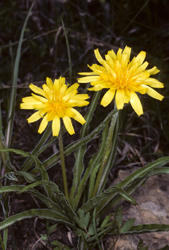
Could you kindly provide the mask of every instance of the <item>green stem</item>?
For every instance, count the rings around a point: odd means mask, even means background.
[[[68,200],[68,193],[67,180],[66,173],[65,164],[64,151],[63,146],[62,135],[60,131],[58,138],[59,142],[60,155],[61,161],[62,173],[64,188],[65,195]]]
[[[104,182],[103,174],[105,169],[106,163],[107,163],[111,148],[112,144],[112,139],[114,134],[114,130],[118,115],[118,110],[113,116],[111,120],[110,126],[107,138],[107,142],[106,143],[104,152],[103,157],[100,168],[99,169],[98,175],[96,180],[95,187],[93,195],[94,196],[100,193],[102,186]],[[114,108],[115,110],[116,108],[116,104]]]

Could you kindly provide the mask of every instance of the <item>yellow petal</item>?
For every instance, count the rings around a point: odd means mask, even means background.
[[[110,55],[108,54],[105,56],[106,60],[111,68],[115,67],[114,66],[114,61]]]
[[[66,94],[67,94],[75,90],[76,90],[77,93],[77,87],[78,89],[79,85],[78,83],[75,83],[69,87],[66,92]]]
[[[142,51],[134,58],[133,57],[133,61],[132,59],[133,63],[139,63],[137,64],[141,65],[145,59],[146,55],[146,52]]]
[[[139,116],[142,114],[143,114],[143,110],[142,105],[140,101],[140,100],[135,92],[131,92],[130,95],[130,101],[131,105],[135,111]]]
[[[120,47],[117,52],[117,60],[120,61],[121,61],[122,55],[122,49]]]
[[[74,112],[75,116],[72,118],[74,119],[83,125],[86,121],[85,120],[83,116],[76,110],[72,108],[72,112]]]
[[[60,86],[61,86],[65,84],[65,78],[64,77],[60,77],[59,80],[59,82]]]
[[[31,123],[36,121],[40,119],[41,117],[42,119],[42,115],[39,114],[42,112],[38,111],[36,112],[27,119],[28,123]]]
[[[52,122],[52,130],[53,136],[58,136],[60,129],[60,118],[57,116],[56,115]]]
[[[54,119],[56,115],[56,111],[55,110],[51,110],[51,111],[47,113],[47,120],[50,121]]]
[[[148,90],[147,89],[147,94],[152,97],[161,101],[164,97],[165,96],[163,96],[150,87],[147,86]]]
[[[58,79],[55,79],[54,82],[54,87],[55,91],[58,91],[60,88],[60,84]]]
[[[109,53],[108,54],[112,59],[114,62],[116,58],[117,57],[114,51],[115,50],[111,50],[107,52]]]
[[[34,99],[40,102],[45,103],[48,101],[46,98],[33,94],[31,95],[35,98]]]
[[[123,109],[126,98],[125,99],[125,94],[124,89],[118,89],[116,92],[116,96],[115,97],[117,109]]]
[[[79,83],[87,83],[99,80],[100,78],[100,76],[89,76],[80,78],[77,79]]]
[[[154,88],[163,88],[164,86],[165,85],[156,79],[154,78],[149,78],[145,80],[145,84],[147,84]]]
[[[106,69],[102,66],[95,64],[94,64],[91,66],[88,65],[88,66],[92,71],[93,69],[93,75],[98,75],[102,73],[106,72]]]
[[[100,64],[103,64],[104,60],[100,54],[98,49],[95,49],[94,51],[96,58]]]
[[[26,102],[29,103],[34,102],[32,103],[36,102],[34,103],[40,103],[40,102],[36,100],[33,96],[27,96],[29,97],[22,98],[22,102]]]
[[[149,63],[147,61],[145,62],[136,69],[135,74],[137,74],[143,71],[146,69]],[[148,75],[149,74],[146,70],[146,74]],[[145,72],[143,72],[143,73],[144,73]]]
[[[52,81],[51,78],[47,77],[46,80],[47,86],[52,90],[53,90],[53,86],[54,86]]]
[[[92,72],[80,72],[77,74],[82,75],[98,75],[98,73]]]
[[[90,91],[98,91],[102,89],[103,89],[100,85],[96,85],[93,87],[87,89]]]
[[[71,120],[68,116],[65,116],[64,115],[63,120],[65,127],[69,134],[71,134],[71,135],[75,133]]]
[[[39,133],[41,134],[46,128],[48,124],[47,115],[45,115],[40,124],[38,132]]]
[[[115,92],[116,91],[108,90],[103,97],[101,101],[101,105],[105,107],[110,104],[110,102],[113,100]]]
[[[29,109],[30,111],[31,109],[35,109],[34,105],[35,105],[35,103],[21,103],[20,106],[21,109]],[[36,103],[37,104],[37,103]]]
[[[126,54],[129,61],[131,53],[131,48],[127,46],[126,46],[123,51],[123,54]]]
[[[48,98],[49,98],[50,94],[51,96],[51,91],[49,87],[45,84],[42,85],[44,91]]]
[[[46,97],[46,95],[44,91],[40,88],[34,85],[35,84],[30,84],[29,86],[32,91],[36,93],[45,97]]]
[[[160,69],[159,71],[155,65],[154,67],[146,71],[148,71],[151,75],[158,74],[156,73],[160,72]]]
[[[67,108],[65,112],[65,115],[69,117],[74,118],[75,114],[72,109],[73,108]]]

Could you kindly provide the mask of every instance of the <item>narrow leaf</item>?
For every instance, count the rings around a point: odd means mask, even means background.
[[[24,219],[32,218],[34,217],[38,217],[42,219],[49,219],[55,221],[61,222],[71,227],[73,226],[73,225],[69,219],[63,216],[62,216],[56,212],[53,211],[48,209],[30,209],[32,210],[25,211],[15,215],[13,215],[10,217],[1,222],[0,223],[0,230],[2,230],[14,224],[15,222],[20,221]]]
[[[14,113],[15,101],[16,97],[17,83],[19,67],[20,58],[22,42],[23,42],[23,38],[26,27],[28,20],[29,17],[34,3],[33,2],[30,8],[24,23],[23,28],[22,28],[20,37],[18,46],[17,51],[15,62],[13,75],[13,79],[11,88],[10,103],[7,119],[8,125],[7,123],[6,138],[6,144],[8,148],[9,147],[11,142],[12,131],[14,118]]]

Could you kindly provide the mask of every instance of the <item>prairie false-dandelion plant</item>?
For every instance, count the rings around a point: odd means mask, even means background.
[[[141,94],[147,94],[155,99],[162,100],[163,96],[154,90],[153,88],[162,88],[165,86],[161,82],[154,78],[149,77],[160,72],[155,66],[150,69],[146,69],[148,65],[147,61],[144,62],[146,56],[146,52],[142,51],[135,57],[130,61],[131,48],[126,46],[123,51],[121,48],[117,51],[117,55],[113,50],[108,51],[108,52],[105,56],[105,61],[101,56],[97,48],[94,52],[97,60],[102,66],[95,64],[88,66],[93,72],[87,72],[79,73],[80,75],[84,75],[84,77],[78,79],[78,83],[86,83],[90,82],[93,87],[88,89],[94,91],[98,91],[102,89],[108,89],[101,101],[101,105],[105,107],[110,104],[114,97],[116,103],[117,109],[123,109],[125,103],[130,103],[133,108],[138,115],[143,114],[143,110],[142,105],[138,96],[136,93],[137,92]]]

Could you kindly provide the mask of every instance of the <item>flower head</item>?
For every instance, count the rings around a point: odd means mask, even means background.
[[[42,118],[39,128],[38,132],[41,133],[44,131],[48,124],[48,122],[52,121],[52,128],[53,136],[58,136],[60,129],[60,119],[62,118],[65,126],[70,135],[75,134],[71,119],[72,118],[84,125],[85,121],[84,117],[73,107],[80,107],[88,105],[90,103],[85,100],[90,97],[86,94],[78,94],[77,89],[79,85],[77,82],[69,87],[65,83],[65,78],[61,77],[59,79],[55,79],[54,84],[51,79],[47,77],[46,82],[42,87],[42,89],[32,84],[29,85],[30,89],[33,91],[32,96],[26,97],[22,99],[21,109],[33,109],[38,110],[26,120],[30,123],[34,122]]]
[[[90,82],[93,87],[88,90],[98,91],[102,89],[108,89],[101,101],[101,105],[106,106],[111,103],[114,97],[116,102],[117,109],[123,109],[125,103],[130,103],[137,114],[139,115],[143,114],[143,110],[141,102],[136,93],[137,92],[141,94],[147,94],[155,99],[162,100],[163,96],[154,90],[153,88],[164,88],[163,83],[162,83],[154,78],[149,77],[159,72],[156,66],[150,69],[146,69],[148,65],[147,61],[144,62],[146,54],[143,50],[135,57],[130,61],[131,48],[126,46],[123,51],[119,49],[116,55],[113,50],[108,51],[104,61],[97,48],[94,52],[97,60],[102,66],[95,64],[88,67],[93,71],[91,72],[78,73],[81,75],[85,75],[85,77],[79,78],[78,81],[80,83],[86,83]]]

